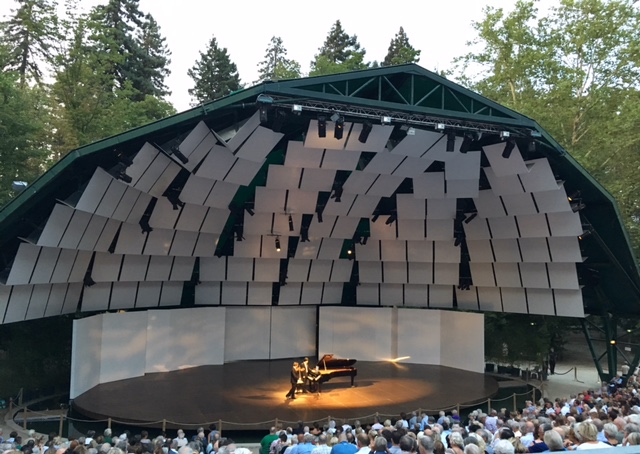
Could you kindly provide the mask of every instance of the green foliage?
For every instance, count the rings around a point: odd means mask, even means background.
[[[272,37],[269,45],[266,50],[265,59],[259,65],[259,75],[258,83],[267,80],[275,81],[285,79],[292,79],[301,77],[301,68],[299,63],[294,60],[286,58],[287,52],[280,37]]]
[[[194,87],[187,91],[194,101],[194,105],[219,98],[227,95],[242,88],[236,65],[231,60],[226,48],[219,47],[216,38],[212,37],[205,52],[200,52],[200,58],[195,64],[187,73],[194,82]]]
[[[365,69],[369,66],[364,61],[366,50],[361,48],[356,35],[349,36],[342,27],[340,20],[337,20],[331,29],[322,47],[319,48],[319,54],[315,55],[315,59],[311,63],[311,67],[310,76],[325,75]]]
[[[19,75],[19,84],[23,88],[29,80],[33,80],[40,84],[43,77],[42,65],[50,62],[53,57],[52,48],[58,38],[56,8],[56,2],[52,0],[17,0],[18,6],[17,10],[12,10],[13,14],[7,21],[0,23],[1,39],[3,45],[7,48],[9,53],[2,62],[1,68],[5,70],[17,71]]]
[[[471,44],[473,51],[457,59],[458,78],[464,84],[488,97],[535,119],[618,199],[636,252],[640,250],[640,206],[640,186],[636,175],[640,165],[640,136],[634,133],[640,117],[638,81],[640,77],[640,12],[631,0],[563,0],[545,16],[541,16],[533,1],[520,0],[509,14],[498,8],[486,7],[484,18],[473,25],[477,33],[477,39]]]
[[[416,50],[411,44],[402,26],[399,31],[391,41],[387,54],[381,66],[387,66],[414,63],[419,62],[421,50]]]

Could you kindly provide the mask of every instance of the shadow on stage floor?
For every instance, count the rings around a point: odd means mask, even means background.
[[[330,415],[333,419],[370,417],[376,413],[397,416],[400,412],[419,409],[434,410],[482,401],[498,393],[498,384],[494,379],[483,374],[437,366],[384,362],[357,362],[358,374],[352,389],[349,377],[337,377],[323,384],[321,394],[303,394],[293,401],[284,398],[288,390],[291,360],[270,361],[241,361],[218,366],[205,366],[164,373],[155,373],[136,378],[98,385],[75,399],[74,406],[81,413],[97,419],[111,418],[132,423],[158,422],[149,426],[160,427],[163,419],[168,421],[167,427],[198,425],[222,420],[226,429],[248,428],[257,429],[269,428],[275,418],[284,422],[324,420]]]

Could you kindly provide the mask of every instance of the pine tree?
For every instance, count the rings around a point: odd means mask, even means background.
[[[187,73],[194,80],[194,87],[187,91],[194,101],[194,105],[222,97],[242,88],[236,65],[231,61],[226,48],[220,48],[215,37],[212,37],[209,43],[205,53],[200,52],[200,58],[195,64]]]
[[[399,31],[391,41],[387,54],[384,60],[381,64],[381,66],[387,66],[411,63],[417,63],[419,60],[421,51],[414,49],[411,45],[403,27],[400,27]]]
[[[170,94],[164,81],[170,74],[169,66],[171,53],[166,44],[166,40],[160,33],[160,28],[151,14],[147,14],[140,30],[138,38],[139,47],[142,51],[142,62],[144,62],[139,71],[140,78],[134,81],[133,86],[143,93],[152,95],[157,97],[161,97]]]
[[[266,50],[265,59],[259,65],[259,71],[260,76],[257,82],[261,82],[267,80],[277,80],[299,78],[301,75],[300,68],[300,64],[295,61],[286,58],[287,52],[280,37],[273,36]]]
[[[40,85],[44,73],[42,65],[50,63],[53,58],[53,45],[58,39],[56,8],[57,6],[54,0],[17,0],[19,7],[12,11],[13,15],[6,21],[0,24],[1,40],[3,46],[7,48],[8,54],[4,56],[2,69],[15,70],[19,76],[19,86],[24,87],[27,81],[33,79]]]
[[[362,50],[356,35],[351,36],[346,33],[342,27],[340,20],[337,20],[331,29],[328,36],[311,65],[310,76],[319,75],[332,74],[356,70],[366,69],[368,65],[364,63],[365,49]]]

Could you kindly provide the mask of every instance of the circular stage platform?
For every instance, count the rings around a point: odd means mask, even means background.
[[[497,380],[485,375],[447,367],[387,362],[358,362],[355,386],[351,388],[350,377],[337,377],[323,384],[321,394],[299,394],[295,401],[284,398],[290,387],[289,374],[292,360],[242,361],[218,366],[204,366],[169,372],[148,374],[141,377],[98,385],[75,399],[73,405],[79,412],[96,419],[111,418],[136,424],[158,422],[149,426],[160,427],[163,419],[168,421],[167,427],[187,427],[222,420],[226,429],[267,429],[277,419],[285,423],[301,420],[308,422],[317,420],[370,417],[376,413],[396,416],[400,413],[419,409],[436,410],[484,401],[498,392]]]

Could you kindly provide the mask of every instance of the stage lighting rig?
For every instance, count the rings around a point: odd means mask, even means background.
[[[360,143],[366,143],[368,139],[369,135],[372,130],[372,123],[368,121],[367,121],[362,124],[362,129],[358,139]]]
[[[514,150],[515,146],[515,141],[511,140],[508,140],[505,145],[504,152],[503,150],[502,157],[505,159],[509,159],[513,150]]]
[[[320,115],[317,117],[318,133],[318,137],[321,138],[325,138],[326,136],[326,122],[327,120],[325,115]]]

